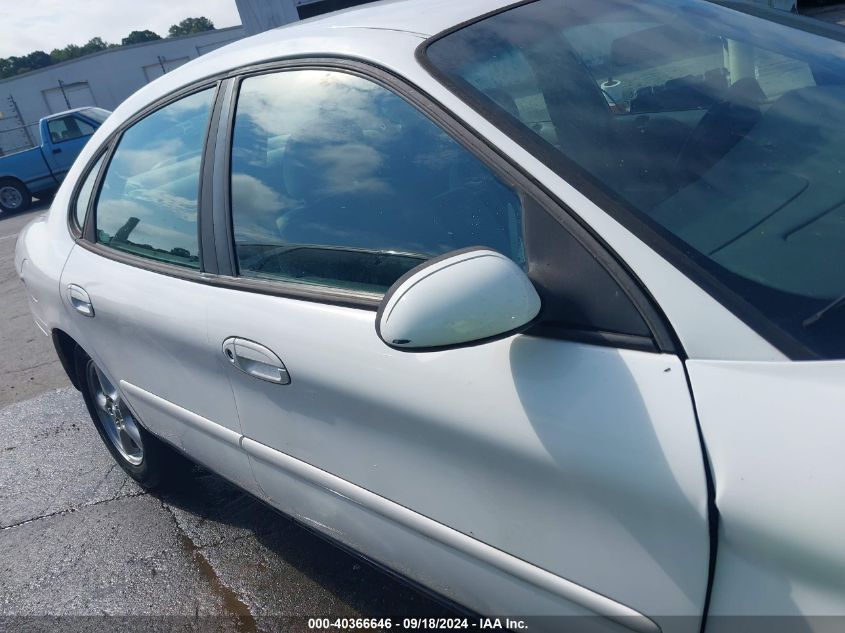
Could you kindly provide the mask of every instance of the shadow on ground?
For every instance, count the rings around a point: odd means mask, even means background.
[[[329,542],[200,466],[193,466],[189,477],[176,488],[161,494],[160,499],[168,507],[184,537],[183,546],[195,559],[213,585],[220,569],[227,575],[227,588],[231,587],[238,596],[227,596],[232,613],[243,613],[245,609],[255,619],[324,614],[340,617],[398,618],[410,616],[449,616],[455,613]],[[250,603],[250,596],[274,594],[273,602]],[[280,587],[297,587],[295,592],[276,592]],[[244,551],[249,551],[246,561],[241,555]]]
[[[307,618],[449,615],[444,607],[318,537],[208,471],[192,466],[177,488],[155,496],[142,490],[117,467],[91,424],[79,393],[68,387],[0,408],[0,630],[67,631],[163,630],[242,631],[307,630]]]

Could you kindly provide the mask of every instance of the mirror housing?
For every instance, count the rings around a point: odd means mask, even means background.
[[[377,313],[376,330],[380,338],[393,349],[418,351],[433,350],[478,343],[516,333],[531,323],[540,312],[541,301],[534,287],[523,270],[507,257],[487,248],[475,247],[452,252],[430,260],[411,270],[394,283],[384,297]]]

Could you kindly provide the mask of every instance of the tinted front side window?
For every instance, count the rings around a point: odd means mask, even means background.
[[[208,89],[175,102],[151,114],[124,132],[108,166],[96,206],[96,225],[97,241],[112,248],[164,262],[195,268],[199,266],[197,209],[201,157],[214,91]]]
[[[718,279],[725,300],[736,306],[742,303],[756,325],[767,321],[781,331],[780,342],[797,339],[804,348],[826,357],[845,357],[845,301],[836,301],[845,294],[845,182],[845,44],[699,0],[540,0],[495,15],[434,41],[427,49],[428,58],[462,95],[565,178],[577,173],[580,182],[603,190],[629,211],[621,219],[636,217],[656,230],[695,275]]]
[[[479,245],[491,247],[523,263],[522,224],[520,198],[481,163],[424,115],[391,91],[365,79],[338,71],[301,70],[251,77],[243,82],[238,100],[232,148],[231,206],[240,274],[380,293],[407,271],[428,258],[462,247]]]

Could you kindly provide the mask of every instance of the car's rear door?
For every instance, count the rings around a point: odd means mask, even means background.
[[[268,500],[296,517],[432,588],[484,613],[601,614],[635,627],[652,624],[627,616],[646,612],[665,627],[697,627],[706,596],[709,554],[705,469],[684,368],[655,312],[616,262],[588,234],[519,175],[482,163],[478,141],[456,141],[457,124],[440,112],[436,123],[417,107],[435,108],[409,89],[354,63],[347,68],[316,65],[252,74],[239,83],[231,133],[221,123],[215,177],[217,218],[230,207],[232,223],[218,222],[221,271],[233,264],[208,304],[209,342],[230,365],[229,373],[254,474]],[[400,275],[431,256],[476,244],[497,249],[527,269],[544,301],[543,323],[524,334],[477,346],[412,354],[388,348],[375,334],[375,310],[383,293]]]
[[[217,358],[209,353],[206,330],[208,287],[204,284],[200,258],[198,216],[201,162],[216,95],[216,85],[200,88],[156,108],[131,122],[109,145],[109,149],[80,186],[78,196],[85,199],[95,191],[81,234],[63,270],[61,289],[74,331],[69,333],[96,360],[148,429],[250,490],[254,487],[245,457],[238,447],[239,425],[230,389]],[[82,209],[74,217],[84,218]]]

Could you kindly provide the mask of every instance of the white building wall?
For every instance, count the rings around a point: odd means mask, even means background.
[[[241,25],[177,38],[160,40],[111,49],[28,73],[21,76],[0,80],[0,149],[7,154],[28,144],[26,133],[18,128],[23,125],[27,127],[34,143],[39,143],[37,125],[40,117],[73,107],[92,105],[112,110],[127,97],[147,83],[190,60],[244,36],[246,32]],[[15,99],[22,121],[18,119],[9,98]]]
[[[299,19],[296,9],[295,0],[235,0],[242,24],[248,36],[295,21]]]
[[[346,8],[356,5],[364,4],[373,0],[235,0],[241,20],[247,35],[251,35],[292,22],[299,20],[301,13],[298,8],[312,5],[305,15],[313,15]]]

